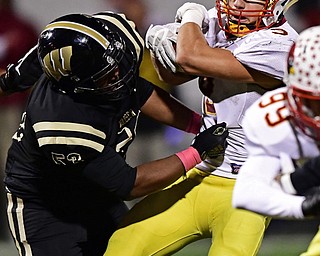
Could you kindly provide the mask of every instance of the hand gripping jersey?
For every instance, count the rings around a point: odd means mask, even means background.
[[[226,122],[229,129],[228,146],[225,154],[224,159],[205,159],[197,168],[215,175],[231,178],[236,178],[239,169],[243,164],[247,157],[247,151],[243,144],[245,138],[242,127],[242,122],[244,114],[248,107],[266,91],[257,84],[236,83],[237,82],[218,79],[214,79],[212,88],[206,94],[203,98],[202,109],[204,117],[204,124],[202,130],[218,122]],[[286,22],[280,26],[273,28],[252,32],[245,36],[237,38],[227,38],[223,31],[217,32],[218,27],[215,8],[208,11],[211,16],[209,30],[206,36],[209,45],[213,47],[223,48],[231,51],[234,55],[242,64],[278,79],[283,78],[288,53],[297,35],[293,28]]]
[[[305,197],[292,195],[283,192],[274,182],[274,178],[281,172],[289,172],[294,170],[291,159],[295,160],[295,164],[302,164],[306,159],[319,155],[319,150],[314,140],[308,137],[291,125],[290,120],[289,112],[285,105],[286,93],[286,88],[281,88],[266,93],[247,110],[242,124],[246,137],[246,145],[249,155],[247,160],[241,169],[235,187],[233,195],[233,202],[234,206],[241,207],[272,216],[289,217],[302,218],[301,204]]]

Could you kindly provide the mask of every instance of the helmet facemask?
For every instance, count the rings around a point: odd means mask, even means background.
[[[262,27],[264,27],[262,20],[263,16],[272,15],[267,9],[268,1],[262,0],[245,1],[245,4],[251,3],[255,5],[257,9],[242,9],[234,7],[232,4],[235,0],[217,0],[216,4],[217,6],[219,22],[222,29],[228,33],[239,37],[247,34],[253,31],[258,30]],[[249,22],[247,21],[254,19],[252,18],[256,18],[254,22]]]
[[[287,103],[289,110],[291,114],[292,121],[296,127],[298,127],[304,134],[313,139],[320,142],[320,94],[315,94],[311,92],[307,92],[303,90],[299,90],[297,87],[291,86],[288,89],[288,98]]]
[[[78,83],[74,89],[74,94],[80,94],[85,93],[86,95],[97,96],[103,96],[107,100],[112,101],[119,100],[131,94],[135,86],[135,79],[133,79],[136,71],[137,61],[134,55],[126,46],[123,40],[117,36],[117,40],[112,41],[106,52],[103,54],[104,66],[100,71]]]
[[[263,29],[268,28],[276,24],[281,22],[283,18],[283,13],[293,4],[298,1],[296,0],[242,0],[244,5],[248,5],[244,8],[238,8],[233,4],[236,0],[217,0],[216,5],[218,13],[219,23],[221,29],[228,33],[238,37],[240,37],[252,32]],[[251,8],[247,8],[249,4]]]

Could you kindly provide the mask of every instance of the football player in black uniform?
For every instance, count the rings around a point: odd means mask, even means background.
[[[12,147],[9,149],[4,181],[7,193],[8,203],[7,211],[10,229],[20,255],[37,256],[49,256],[102,255],[106,248],[108,239],[127,210],[124,200],[140,197],[169,185],[198,163],[208,154],[218,154],[223,153],[228,132],[223,124],[216,125],[197,135],[189,148],[166,158],[132,167],[125,161],[125,155],[128,147],[134,138],[137,121],[140,111],[158,121],[195,134],[199,132],[201,117],[165,92],[139,76],[139,68],[143,51],[143,40],[135,29],[133,22],[127,20],[125,16],[109,12],[92,15],[70,14],[59,18],[48,24],[39,37],[38,44],[18,63],[8,68],[7,73],[1,77],[0,85],[2,94],[24,90],[33,85],[33,89],[19,128],[13,137]]]

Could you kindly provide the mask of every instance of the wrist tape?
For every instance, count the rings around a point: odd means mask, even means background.
[[[187,10],[184,14],[181,21],[181,25],[182,25],[188,22],[192,22],[197,24],[200,28],[202,28],[203,18],[204,18],[202,14],[198,11],[194,10]]]
[[[183,165],[186,171],[190,170],[191,169],[197,164],[201,162],[202,160],[197,150],[194,148],[190,146],[190,147],[184,150],[177,153],[176,154],[177,157],[179,158]]]

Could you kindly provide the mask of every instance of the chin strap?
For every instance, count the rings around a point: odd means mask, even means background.
[[[254,24],[242,24],[236,23],[230,20],[226,26],[226,30],[228,31],[227,38],[230,39],[234,37],[241,37],[246,35],[256,30],[257,28],[258,27]],[[264,27],[264,25],[260,25],[259,27]]]

